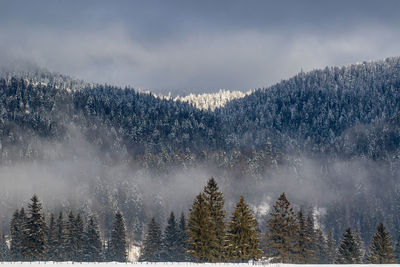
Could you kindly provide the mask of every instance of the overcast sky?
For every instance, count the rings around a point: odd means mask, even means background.
[[[306,71],[331,65],[341,65],[400,55],[400,1],[378,0],[342,1],[298,0],[288,1],[246,0],[240,1],[196,0],[160,0],[126,1],[52,0],[44,1],[0,0],[0,61],[5,62],[31,62],[47,69],[90,81],[113,84],[157,91],[172,91],[181,93],[218,91],[219,89],[246,90],[264,87],[290,77],[302,70]]]

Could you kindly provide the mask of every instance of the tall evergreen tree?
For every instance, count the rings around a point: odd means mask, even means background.
[[[18,210],[16,210],[13,215],[10,225],[11,240],[10,245],[10,256],[12,260],[16,261],[21,260],[22,254],[22,240],[23,226],[20,219],[20,214]]]
[[[46,226],[44,217],[41,212],[42,206],[37,196],[35,195],[31,198],[31,202],[28,206],[29,211],[29,215],[26,228],[27,230],[27,235],[25,236],[26,244],[26,251],[25,258],[30,261],[36,261],[45,259],[46,253],[46,241],[45,237],[46,233]]]
[[[175,216],[173,212],[171,212],[164,233],[162,242],[162,246],[161,261],[171,262],[173,261],[177,261],[177,254],[179,238],[179,231]]]
[[[278,199],[269,215],[271,215],[267,223],[268,229],[266,235],[267,246],[266,248],[268,256],[273,257],[275,262],[290,263],[296,262],[298,256],[296,235],[298,230],[298,226],[295,214],[291,205],[283,192]]]
[[[161,229],[159,225],[156,221],[154,217],[153,217],[148,225],[147,230],[147,231],[144,238],[143,245],[139,259],[139,261],[152,262],[158,262],[161,260],[162,242]]]
[[[225,248],[226,232],[225,217],[226,213],[224,209],[224,198],[222,192],[220,192],[217,183],[213,177],[211,177],[208,182],[203,191],[206,205],[209,211],[211,232],[216,241],[209,244],[212,246],[211,251],[214,254],[210,260],[214,262],[220,262],[224,260]]]
[[[302,210],[300,210],[297,214],[297,221],[298,225],[297,238],[296,250],[298,254],[296,262],[297,263],[305,264],[306,263],[311,263],[313,251],[311,250],[312,238],[310,235],[307,222]]]
[[[177,256],[176,261],[180,262],[190,261],[189,254],[186,252],[188,248],[187,244],[188,242],[188,237],[186,221],[184,213],[182,212],[179,222],[178,229],[178,239],[176,255]]]
[[[68,214],[68,219],[66,222],[66,233],[67,241],[66,239],[65,252],[66,252],[65,259],[71,261],[76,260],[77,258],[77,235],[75,227],[75,217],[72,211]]]
[[[114,226],[114,227],[111,234],[111,238],[109,246],[109,258],[111,261],[122,262],[126,262],[127,260],[127,256],[128,242],[126,233],[126,229],[124,219],[122,213],[118,210],[115,215]]]
[[[322,230],[318,228],[315,231],[314,245],[315,251],[314,255],[315,257],[315,263],[320,264],[325,264],[329,263],[328,260],[328,245],[327,240],[323,234]]]
[[[343,238],[340,242],[336,258],[336,263],[341,264],[357,264],[362,262],[360,247],[358,245],[351,230],[351,228],[347,228],[346,232],[344,233]]]
[[[332,264],[335,262],[336,256],[336,242],[333,236],[333,232],[331,231],[329,231],[327,239],[327,246],[326,263],[328,264]]]
[[[63,261],[67,260],[67,250],[69,237],[66,229],[64,219],[63,221],[63,216],[62,212],[60,212],[56,222],[56,250],[55,248],[56,261]]]
[[[382,222],[378,226],[375,235],[373,236],[372,243],[370,249],[370,254],[368,258],[368,262],[374,264],[384,264],[395,263],[395,259],[394,250],[392,246],[392,241],[390,236],[386,230]]]
[[[395,245],[394,256],[395,254],[396,263],[398,263],[399,265],[400,261],[400,236],[399,236]]]
[[[75,256],[74,261],[84,261],[85,245],[85,235],[84,224],[82,218],[80,214],[77,214],[77,215],[74,221],[74,228],[76,244],[76,252]]]
[[[210,213],[203,193],[200,193],[195,199],[191,208],[188,220],[188,251],[191,256],[198,262],[215,262],[216,260],[215,255],[218,253],[214,251],[217,246],[217,241],[216,237],[213,233],[213,228],[214,226],[210,218]]]
[[[87,225],[86,233],[85,248],[85,254],[84,252],[85,257],[84,260],[90,262],[98,262],[103,261],[102,245],[101,240],[99,227],[95,219],[91,216]]]
[[[46,238],[47,236],[47,249],[46,247],[47,255],[47,260],[52,261],[56,261],[57,259],[57,249],[58,245],[57,234],[56,220],[55,222],[54,214],[51,214],[48,226],[47,233]]]
[[[237,203],[228,225],[227,240],[227,252],[226,259],[229,261],[241,262],[245,262],[251,260],[251,259],[255,260],[261,258],[262,254],[261,250],[259,248],[260,242],[260,238],[258,232],[258,227],[257,222],[251,211],[249,207],[245,202],[243,196],[241,196],[239,202]]]
[[[7,245],[6,240],[4,233],[0,236],[0,262],[9,261],[10,259],[10,251]]]

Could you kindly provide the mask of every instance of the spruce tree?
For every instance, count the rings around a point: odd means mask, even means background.
[[[20,214],[18,210],[16,210],[13,215],[12,219],[10,223],[10,232],[11,236],[10,247],[10,256],[11,260],[16,261],[17,261],[21,260],[22,254],[22,231],[23,231],[20,219]]]
[[[217,183],[213,177],[211,177],[208,182],[203,191],[204,193],[205,202],[209,212],[211,226],[211,234],[215,237],[215,242],[210,242],[211,248],[211,252],[215,254],[209,259],[213,262],[220,262],[224,260],[225,248],[226,232],[225,217],[226,213],[224,209],[224,198],[222,192],[220,192]]]
[[[115,215],[115,219],[113,225],[114,226],[111,234],[111,238],[109,246],[109,258],[111,261],[122,262],[126,262],[127,260],[127,256],[128,242],[126,233],[126,229],[124,219],[122,213],[118,210]]]
[[[297,214],[297,221],[298,225],[297,238],[296,251],[298,255],[297,256],[296,263],[304,264],[307,263],[312,263],[312,258],[313,252],[311,249],[312,240],[312,236],[310,236],[309,226],[305,217],[302,210],[300,210]]]
[[[347,228],[346,232],[344,233],[343,238],[340,242],[336,258],[336,263],[341,264],[357,264],[361,263],[362,259],[361,258],[361,252],[359,247],[350,228]]]
[[[85,254],[84,260],[90,262],[98,262],[103,261],[102,245],[101,240],[99,227],[95,219],[91,216],[87,225],[86,234],[85,232],[86,237],[85,244],[85,251],[84,256]]]
[[[10,252],[8,247],[6,243],[6,239],[4,233],[0,236],[0,262],[10,261]]]
[[[67,230],[65,226],[65,223],[63,219],[63,215],[62,212],[60,212],[56,222],[56,249],[55,253],[56,257],[55,261],[63,261],[67,260],[67,256],[68,239],[69,241]]]
[[[318,246],[324,244],[317,244],[316,229],[315,231],[313,218],[309,215],[308,214],[306,221],[306,225],[305,229],[307,237],[308,237],[309,241],[306,245],[309,252],[310,253],[307,260],[307,263],[312,263],[314,264],[318,262]]]
[[[47,254],[47,260],[52,261],[56,261],[57,259],[57,245],[58,247],[57,238],[57,230],[54,214],[51,214],[47,231],[47,250],[46,248]]]
[[[148,225],[147,230],[147,231],[144,238],[143,245],[139,259],[139,261],[146,262],[158,262],[161,260],[162,242],[161,229],[159,225],[156,221],[154,217],[153,217]]]
[[[181,262],[190,261],[189,254],[186,252],[188,247],[187,245],[188,241],[188,237],[186,221],[184,213],[182,212],[179,223],[178,230],[178,239],[176,255],[176,261]]]
[[[77,258],[77,235],[75,227],[75,217],[71,210],[68,215],[68,219],[66,223],[66,234],[67,240],[66,238],[65,252],[66,252],[65,256],[65,260],[71,261],[75,261]]]
[[[394,256],[395,254],[396,263],[398,263],[399,265],[400,261],[400,236],[399,236],[395,245]]]
[[[173,212],[171,212],[164,233],[162,241],[162,246],[161,261],[169,262],[176,261],[177,261],[177,254],[179,238],[179,231],[175,216]]]
[[[370,249],[370,254],[368,258],[368,262],[374,264],[384,264],[395,263],[395,258],[394,251],[392,245],[392,241],[390,236],[386,230],[382,222],[378,226],[375,235],[373,236],[372,243]]]
[[[198,262],[216,262],[215,255],[218,253],[214,251],[217,246],[217,241],[216,237],[213,233],[213,228],[214,226],[210,217],[210,213],[203,193],[200,193],[195,199],[191,208],[188,220],[188,253]]]
[[[328,247],[327,240],[323,234],[322,230],[318,228],[315,231],[314,245],[315,251],[314,255],[315,257],[315,263],[318,264],[325,264],[329,263],[328,260]]]
[[[335,262],[336,256],[336,242],[334,238],[333,237],[333,232],[331,231],[329,231],[327,239],[327,246],[326,263],[328,264],[332,264]]]
[[[266,240],[267,246],[266,248],[268,256],[274,258],[273,262],[290,263],[296,263],[298,256],[296,235],[298,230],[298,226],[295,214],[291,205],[284,193],[282,193],[273,207],[272,211],[268,214],[271,216],[267,222],[268,229],[266,235]]]
[[[26,244],[26,254],[23,256],[29,261],[37,261],[44,260],[46,255],[46,241],[45,237],[46,233],[46,226],[44,217],[41,212],[42,206],[37,196],[35,195],[31,198],[31,202],[28,206],[29,211],[29,215],[26,228],[27,230],[27,235],[25,236]]]
[[[257,222],[250,209],[244,200],[244,196],[241,196],[239,202],[237,203],[228,225],[227,240],[227,253],[226,257],[228,261],[243,262],[251,260],[255,260],[261,258],[262,254],[261,250],[259,249],[260,241],[258,230]]]
[[[74,221],[74,227],[76,243],[76,251],[75,258],[72,260],[80,262],[84,261],[85,239],[84,223],[80,214],[77,214],[77,215]]]

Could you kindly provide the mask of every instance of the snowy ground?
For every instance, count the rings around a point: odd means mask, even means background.
[[[187,267],[247,267],[253,265],[260,265],[258,264],[242,263],[238,264],[234,264],[220,263],[216,264],[206,263],[202,264],[190,263],[140,263],[136,262],[132,263],[118,263],[114,262],[106,263],[89,263],[67,262],[0,262],[0,266],[27,267],[33,267],[52,266],[50,265],[59,266],[66,266],[68,265],[72,266],[93,267],[97,266],[98,267],[128,266],[139,267]],[[266,266],[271,267],[332,267],[349,267],[349,265],[316,265],[306,264],[302,265],[290,264],[266,264]],[[372,267],[375,265],[381,267],[389,266],[394,267],[400,267],[400,264],[384,264],[380,265],[372,264],[355,264],[354,267]]]

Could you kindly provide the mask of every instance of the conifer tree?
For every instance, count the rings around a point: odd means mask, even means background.
[[[243,262],[248,261],[252,259],[254,260],[258,259],[262,256],[262,252],[259,248],[260,240],[258,230],[257,222],[250,209],[244,200],[244,196],[241,196],[239,202],[237,203],[228,225],[227,242],[227,253],[226,257],[228,261]]]
[[[46,233],[46,226],[45,222],[44,217],[41,212],[42,206],[37,196],[35,195],[31,198],[31,202],[28,206],[29,211],[29,215],[26,228],[27,230],[27,234],[25,237],[26,247],[26,251],[24,256],[27,260],[32,261],[36,261],[45,259],[46,251],[46,241],[45,237]]]
[[[320,264],[327,264],[328,262],[328,247],[327,240],[323,234],[323,233],[321,229],[317,228],[315,231],[314,245],[315,251],[314,255],[315,257],[315,263]]]
[[[18,210],[16,210],[13,215],[10,225],[11,240],[10,245],[10,259],[16,261],[21,260],[22,254],[22,236],[23,228],[22,230],[23,225],[21,225],[20,214]]]
[[[179,262],[183,262],[188,261],[190,260],[187,252],[186,251],[188,247],[187,245],[188,239],[187,229],[185,216],[183,212],[182,212],[179,223],[178,228],[178,238],[176,256],[176,260]]]
[[[341,264],[356,264],[361,263],[361,252],[359,247],[350,228],[347,228],[346,232],[344,233],[343,238],[340,242],[336,258],[336,263]]]
[[[304,264],[306,263],[310,263],[311,259],[311,255],[314,253],[310,249],[312,241],[312,237],[309,235],[309,231],[306,219],[304,215],[302,210],[300,210],[297,214],[297,220],[298,226],[297,239],[296,250],[298,255],[297,258],[296,263]]]
[[[336,256],[336,241],[334,240],[332,231],[329,231],[327,239],[327,246],[326,263],[328,264],[332,264],[335,262]]]
[[[77,256],[77,234],[75,228],[75,217],[71,210],[68,215],[68,219],[66,223],[66,237],[67,237],[65,249],[66,255],[65,254],[65,259],[71,261],[76,260]]]
[[[208,182],[203,191],[206,205],[209,211],[211,232],[215,239],[215,242],[210,243],[211,247],[211,252],[214,254],[210,260],[213,262],[220,262],[224,260],[225,248],[226,232],[225,217],[226,213],[224,209],[224,198],[222,192],[220,192],[217,184],[214,178],[212,176]]]
[[[10,259],[10,252],[8,247],[6,243],[6,239],[4,233],[0,236],[0,262],[9,261]]]
[[[307,237],[308,237],[309,241],[306,245],[308,250],[310,254],[309,254],[307,262],[315,264],[318,260],[318,246],[316,238],[316,231],[315,231],[313,218],[309,215],[308,214],[306,221],[306,225],[305,229]]]
[[[395,249],[394,252],[396,263],[400,263],[400,236],[399,236],[395,245]]]
[[[99,227],[97,223],[93,217],[91,216],[87,225],[86,233],[85,248],[85,254],[84,252],[85,257],[84,260],[90,262],[99,262],[103,260],[102,247],[102,245],[100,235]]]
[[[67,252],[66,250],[68,245],[68,241],[69,239],[67,234],[67,230],[66,230],[62,212],[60,212],[56,222],[56,249],[55,253],[57,262],[58,261],[63,261],[67,260]]]
[[[171,262],[172,261],[177,261],[177,253],[179,238],[178,236],[179,232],[177,223],[173,212],[171,212],[164,233],[162,242],[162,246],[161,261]]]
[[[270,213],[270,218],[267,222],[268,228],[266,235],[267,248],[266,248],[268,256],[273,257],[275,262],[290,263],[296,262],[298,256],[296,235],[298,230],[298,226],[295,214],[291,205],[283,192],[274,205],[272,210]]]
[[[210,213],[206,203],[205,197],[203,193],[200,193],[196,198],[190,210],[188,221],[188,253],[198,262],[216,262],[215,256],[218,252],[215,252],[217,241],[216,237],[213,233],[213,224],[210,218]]]
[[[77,214],[77,215],[74,221],[74,228],[76,244],[76,252],[75,256],[74,261],[82,261],[84,260],[85,240],[86,242],[85,237],[84,224],[82,218],[80,214]]]
[[[357,227],[354,232],[353,235],[356,243],[360,250],[360,256],[361,262],[359,263],[363,263],[364,260],[366,255],[366,252],[363,239],[362,239],[360,231],[358,227]]]
[[[57,247],[58,245],[57,240],[57,230],[54,214],[52,214],[50,215],[49,226],[47,230],[47,250],[46,248],[47,254],[47,260],[52,261],[56,261],[57,259]]]
[[[382,222],[378,226],[375,235],[373,236],[372,243],[370,249],[370,254],[368,258],[368,262],[374,264],[384,264],[395,263],[395,258],[394,251],[392,245],[392,241],[390,236],[386,230]]]
[[[112,230],[110,243],[109,248],[109,258],[111,261],[122,262],[126,262],[127,260],[127,253],[128,243],[126,233],[126,229],[124,219],[122,213],[118,210],[115,215],[114,226],[113,230]]]
[[[156,221],[154,217],[153,217],[148,225],[146,234],[145,235],[143,245],[139,259],[139,261],[152,262],[157,262],[161,260],[161,256],[162,244],[161,230],[159,225]]]

